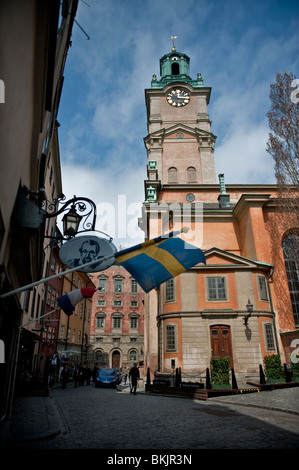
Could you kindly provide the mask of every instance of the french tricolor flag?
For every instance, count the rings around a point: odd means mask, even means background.
[[[58,298],[57,300],[59,307],[63,310],[65,314],[69,316],[73,314],[73,312],[75,309],[75,305],[79,302],[84,298],[91,298],[97,289],[95,289],[90,287],[86,287],[88,288],[83,288],[74,290]]]

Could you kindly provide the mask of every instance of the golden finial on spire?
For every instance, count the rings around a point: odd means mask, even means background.
[[[172,41],[173,43],[172,52],[175,52],[176,50],[174,42],[175,39],[177,39],[177,36],[171,36]]]

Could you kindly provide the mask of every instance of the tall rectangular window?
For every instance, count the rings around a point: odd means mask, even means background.
[[[96,328],[104,328],[104,324],[105,318],[103,317],[96,317]]]
[[[99,279],[98,280],[98,287],[100,288],[100,292],[104,293],[105,291],[106,293],[106,286],[107,280],[105,278],[101,278]]]
[[[60,334],[60,340],[63,340],[64,338],[64,329],[65,329],[64,325],[61,325]]]
[[[33,294],[31,306],[31,317],[34,318],[35,303],[36,295],[36,290],[34,287],[33,292]]]
[[[174,279],[169,279],[171,280],[166,281],[165,286],[165,302],[170,302],[175,300],[174,283]]]
[[[166,328],[166,351],[168,352],[172,352],[176,351],[176,332],[175,325],[167,325]]]
[[[135,329],[137,329],[138,325],[138,318],[136,317],[131,317],[130,320],[130,328]]]
[[[283,250],[286,271],[293,312],[295,324],[297,328],[299,325],[299,233],[289,233],[283,240],[282,246]]]
[[[113,320],[113,328],[115,328],[120,329],[121,327],[121,317],[114,317]]]
[[[225,279],[224,277],[209,277],[207,278],[208,284],[208,300],[226,300],[227,298],[226,290]]]
[[[265,340],[266,350],[269,351],[275,351],[275,345],[274,341],[273,328],[271,323],[266,323],[264,324]]]
[[[131,282],[131,293],[134,294],[138,293],[138,285],[137,281],[132,279]]]
[[[268,295],[267,290],[266,281],[265,277],[261,276],[258,276],[258,280],[259,292],[260,300],[268,301]]]
[[[115,293],[119,293],[123,292],[122,285],[123,287],[123,280],[121,279],[114,279],[114,291]]]

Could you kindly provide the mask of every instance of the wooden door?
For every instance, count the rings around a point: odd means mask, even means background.
[[[222,325],[211,326],[211,341],[212,357],[217,358],[225,358],[229,359],[230,367],[233,367],[232,347],[231,344],[231,334],[230,327]]]

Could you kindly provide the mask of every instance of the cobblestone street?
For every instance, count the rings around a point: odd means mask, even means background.
[[[135,396],[128,393],[128,388],[122,387],[121,391],[110,389],[97,389],[92,386],[78,387],[68,386],[67,389],[56,388],[51,393],[51,397],[24,397],[16,400],[13,417],[13,447],[19,449],[111,449],[115,450],[144,449],[152,450],[166,449],[178,454],[186,453],[186,449],[299,449],[299,388],[294,388],[234,396],[219,397],[203,401],[145,394],[141,391]],[[38,436],[45,413],[54,426],[48,436]]]

